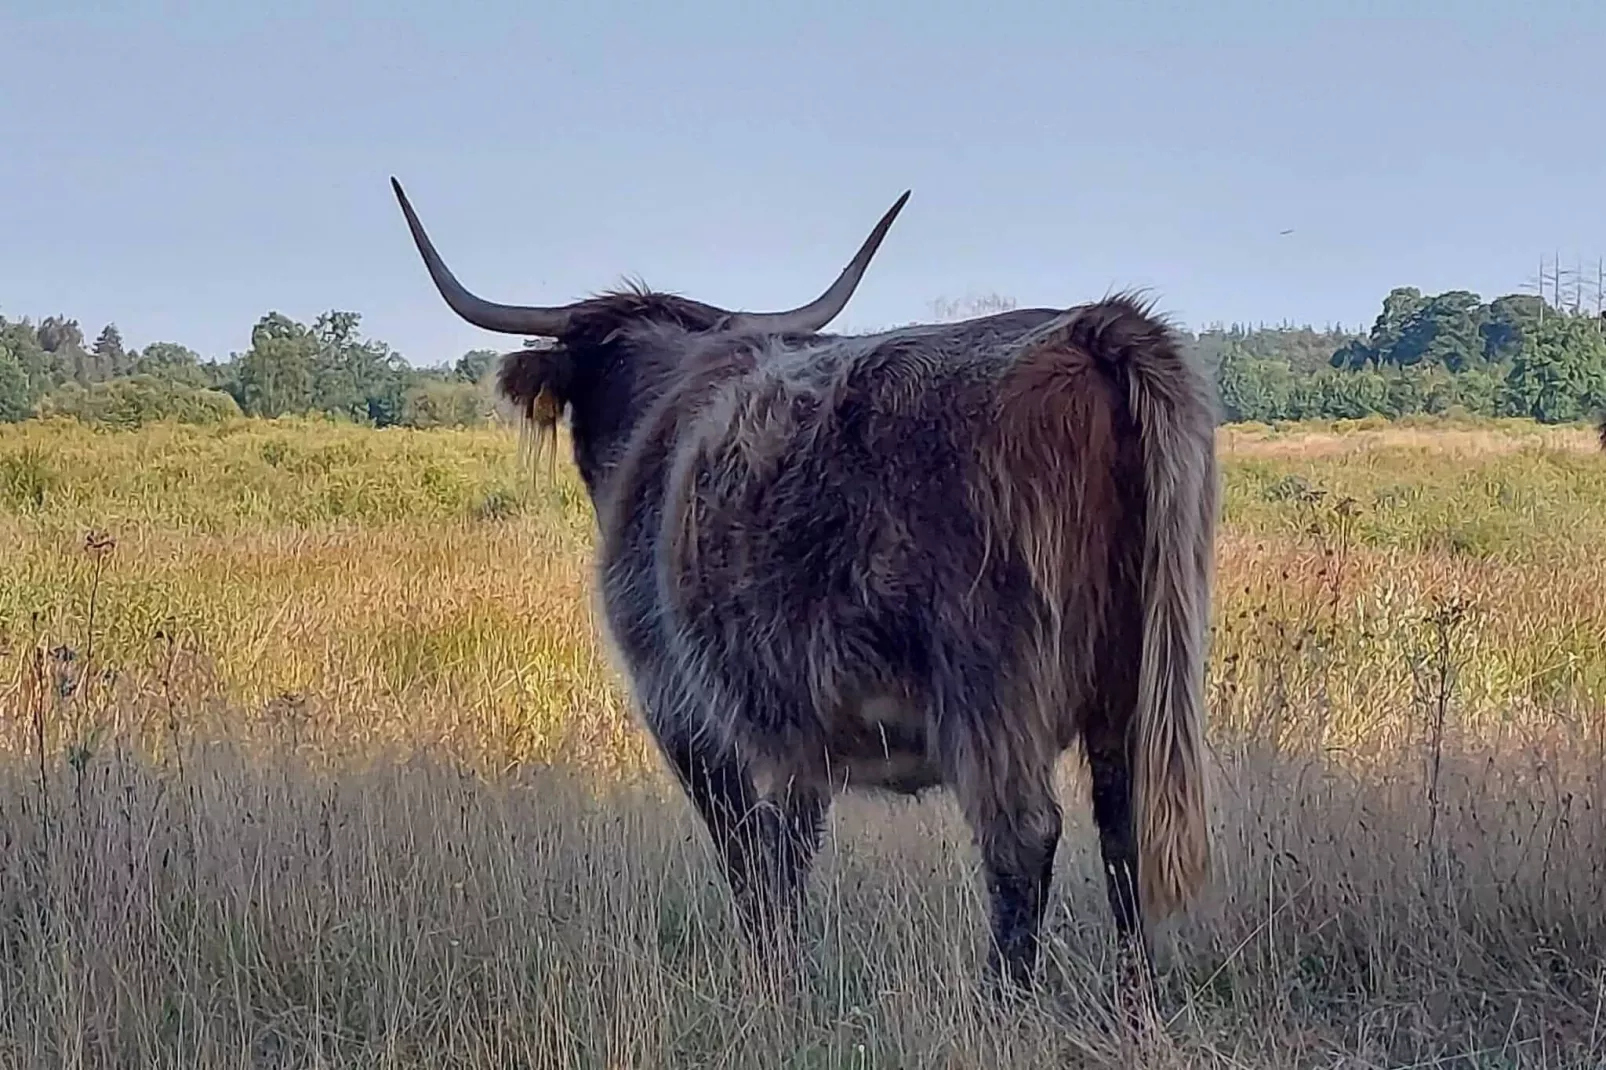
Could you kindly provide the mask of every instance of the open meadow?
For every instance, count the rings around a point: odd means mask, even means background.
[[[0,425],[0,1066],[969,1067],[1600,1067],[1606,1061],[1606,458],[1590,430],[1522,424],[1372,423],[1221,430],[1226,488],[1209,684],[1219,867],[1205,899],[1158,933],[1162,1028],[1135,1035],[1114,1013],[1113,931],[1080,769],[1065,759],[1064,817],[1042,993],[1025,1008],[997,1009],[979,988],[986,928],[976,859],[952,802],[839,801],[809,890],[807,978],[789,995],[761,986],[744,954],[704,835],[631,720],[591,600],[591,510],[566,455],[530,474],[511,430],[382,431],[308,420],[99,431],[65,420]]]

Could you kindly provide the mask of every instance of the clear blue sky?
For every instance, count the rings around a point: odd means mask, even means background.
[[[560,303],[611,285],[626,274],[733,308],[800,303],[824,287],[902,189],[914,192],[838,328],[861,329],[928,317],[930,300],[996,290],[1027,304],[1071,304],[1129,284],[1152,287],[1163,307],[1191,325],[1220,320],[1369,323],[1391,285],[1511,292],[1536,272],[1540,255],[1606,256],[1606,5],[1577,0],[1497,4],[1482,0],[1159,3],[754,2],[415,3],[404,0],[186,4],[133,0],[0,0],[0,314],[73,314],[90,336],[113,320],[133,346],[168,338],[218,358],[247,346],[251,323],[272,308],[306,321],[331,306],[363,312],[365,330],[423,364],[514,341],[458,322],[431,288],[387,183],[399,176],[443,253],[467,284],[494,299]]]

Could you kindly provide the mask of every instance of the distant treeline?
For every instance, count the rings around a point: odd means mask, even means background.
[[[1431,296],[1409,287],[1391,290],[1368,334],[1295,328],[1214,330],[1196,336],[1194,343],[1214,370],[1223,418],[1230,421],[1333,419],[1451,413],[1491,417],[1525,417],[1549,424],[1589,418],[1606,406],[1606,320],[1592,310],[1558,308],[1534,295],[1505,295],[1486,303],[1469,291],[1449,291]]]
[[[18,421],[34,416],[66,415],[91,423],[132,426],[162,418],[204,423],[241,415],[269,417],[320,413],[378,426],[469,426],[485,422],[495,411],[489,376],[499,354],[490,350],[472,350],[447,367],[413,367],[383,341],[361,337],[359,313],[331,310],[307,325],[272,311],[253,326],[250,347],[224,361],[207,360],[179,342],[155,341],[141,350],[126,348],[115,324],[106,325],[90,344],[76,320],[54,315],[35,323],[0,318],[0,421]]]
[[[1431,296],[1406,286],[1390,291],[1369,333],[1287,326],[1213,326],[1185,337],[1217,382],[1222,420],[1236,422],[1443,414],[1528,417],[1546,423],[1576,421],[1606,409],[1606,320],[1591,310],[1559,308],[1537,296],[1512,294],[1485,303],[1474,293],[1453,290]],[[472,349],[447,366],[413,367],[383,341],[361,337],[359,313],[331,310],[307,325],[273,311],[254,324],[249,348],[224,360],[207,360],[178,342],[158,341],[138,350],[126,348],[115,324],[107,324],[90,343],[76,320],[54,315],[37,322],[0,318],[0,422],[61,414],[100,425],[133,426],[160,418],[204,423],[240,414],[267,417],[321,413],[378,426],[472,426],[495,418],[492,378],[498,353]],[[934,302],[935,319],[1007,309],[1014,302],[996,296],[969,302]]]

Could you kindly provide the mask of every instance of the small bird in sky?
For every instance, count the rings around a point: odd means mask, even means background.
[[[1279,235],[1288,235],[1293,233],[1294,228],[1288,228],[1279,231]]]

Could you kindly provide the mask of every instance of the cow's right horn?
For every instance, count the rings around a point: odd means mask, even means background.
[[[451,309],[469,323],[487,330],[516,335],[557,337],[563,334],[569,321],[570,306],[547,307],[506,305],[486,300],[468,291],[455,277],[441,259],[412,208],[399,182],[392,176],[391,184],[405,216],[416,245],[437,288]]]

